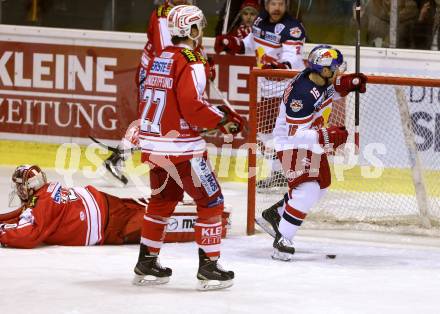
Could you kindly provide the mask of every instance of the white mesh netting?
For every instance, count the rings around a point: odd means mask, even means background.
[[[378,76],[374,84],[368,84],[366,93],[360,96],[360,149],[357,155],[354,149],[354,93],[335,102],[329,124],[344,124],[350,133],[347,147],[335,156],[330,157],[332,172],[332,184],[327,194],[307,217],[304,226],[314,227],[349,228],[423,234],[440,235],[440,88],[417,86],[417,80],[407,86],[398,86],[387,83],[388,79],[384,78],[382,83]],[[271,80],[258,80],[257,113],[257,160],[258,170],[255,215],[260,216],[261,212],[281,199],[287,190],[287,184],[274,155],[271,132],[277,115],[280,98],[272,97],[283,92],[287,81],[275,78]],[[405,135],[405,122],[408,126],[409,134]],[[400,91],[404,99],[396,97]],[[405,119],[405,107],[409,115]],[[411,152],[411,143],[416,144]]]

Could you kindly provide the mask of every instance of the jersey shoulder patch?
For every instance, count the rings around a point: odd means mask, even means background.
[[[186,48],[185,48],[180,51],[180,52],[185,58],[188,62],[201,62],[204,64],[206,64],[206,60],[202,55],[200,52],[196,52],[190,49]]]
[[[301,22],[291,17],[286,17],[284,21],[285,28],[283,30],[281,34],[282,36],[282,41],[291,40],[298,41],[302,41],[306,39],[306,32]]]
[[[160,5],[157,9],[157,17],[160,18],[162,17],[165,18],[167,17],[172,8],[171,6],[167,5],[163,4],[165,5]]]
[[[313,113],[315,109],[314,105],[316,100],[311,92],[312,85],[305,76],[301,73],[296,77],[288,87],[284,96],[284,101],[286,108],[286,112],[287,116],[295,118],[301,118],[309,116]]]
[[[28,208],[34,208],[36,205],[38,198],[39,197],[34,195],[28,202],[29,203],[25,206]]]

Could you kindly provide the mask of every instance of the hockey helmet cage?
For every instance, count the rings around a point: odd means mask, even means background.
[[[22,202],[28,201],[33,194],[37,192],[40,188],[46,184],[47,182],[46,174],[42,171],[40,167],[36,165],[21,165],[16,168],[12,176],[12,181],[15,192]]]
[[[341,69],[342,71],[346,70],[341,68],[345,66],[342,53],[337,49],[329,45],[318,45],[312,49],[308,57],[308,66],[312,71],[320,73],[325,67],[328,67],[334,73],[337,69]]]
[[[205,17],[203,13],[198,7],[190,5],[180,5],[173,8],[169,13],[167,18],[168,24],[168,28],[172,37],[176,36],[179,37],[188,37],[193,40],[197,40],[201,36],[203,28],[205,28],[207,24]],[[194,24],[199,31],[198,37],[193,38],[191,35],[191,29]]]

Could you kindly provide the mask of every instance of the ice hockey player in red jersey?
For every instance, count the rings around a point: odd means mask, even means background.
[[[270,224],[275,234],[273,259],[290,260],[295,251],[292,241],[296,233],[312,207],[318,202],[325,193],[331,182],[330,169],[326,154],[332,152],[347,141],[348,132],[343,125],[329,126],[329,120],[335,91],[339,93],[342,97],[353,91],[358,90],[363,93],[366,87],[366,77],[362,74],[346,74],[338,76],[340,67],[343,63],[343,57],[340,51],[327,45],[320,45],[313,49],[308,58],[308,67],[294,78],[288,85],[279,108],[279,113],[273,133],[276,151],[285,175],[288,179],[288,191],[282,200],[262,213],[259,225],[269,232],[264,224],[264,220]]]
[[[139,102],[143,94],[143,82],[146,76],[146,71],[149,61],[156,56],[166,47],[172,45],[171,38],[167,25],[167,16],[173,7],[179,5],[191,4],[192,0],[166,0],[163,4],[159,6],[151,13],[147,29],[147,41],[142,53],[140,64],[138,70],[138,78],[139,98]]]
[[[172,45],[171,38],[167,25],[167,16],[173,7],[179,5],[192,4],[192,0],[166,0],[163,5],[158,6],[151,14],[147,30],[147,41],[142,53],[137,75],[136,82],[138,89],[138,104],[142,98],[144,93],[146,73],[149,61],[156,56],[166,47]],[[124,162],[129,156],[133,150],[137,150],[137,138],[138,126],[134,123],[126,130],[126,136],[108,158],[104,162],[105,167],[111,175],[125,185],[129,181],[123,172]],[[216,75],[213,58],[208,58],[205,64],[205,69],[210,80],[214,80]],[[197,43],[196,50],[201,53],[206,57],[205,51],[202,45],[202,38],[200,37]]]
[[[66,188],[57,182],[48,182],[45,174],[37,165],[24,165],[16,168],[12,177],[16,195],[20,198],[22,206],[11,213],[0,215],[0,244],[7,247],[22,248],[33,248],[43,244],[52,245],[81,246],[110,244],[115,245],[129,243],[138,243],[140,235],[145,206],[138,203],[132,199],[119,198],[100,191],[91,186]]]
[[[233,284],[234,272],[222,270],[218,263],[222,230],[221,217],[224,207],[222,192],[207,158],[206,143],[200,136],[200,129],[218,129],[227,134],[238,134],[243,126],[243,119],[232,109],[224,106],[214,107],[203,98],[207,79],[204,67],[205,60],[201,54],[193,51],[195,45],[203,34],[206,21],[202,12],[197,6],[175,6],[168,15],[168,25],[174,46],[167,47],[157,56],[150,61],[145,82],[145,93],[140,108],[140,142],[142,161],[150,165],[150,183],[152,191],[143,225],[139,257],[134,270],[135,276],[133,283],[139,285],[163,284],[169,281],[172,270],[159,264],[158,256],[163,243],[165,227],[178,202],[182,199],[184,191],[193,198],[197,206],[197,220],[194,228],[199,257],[199,266],[197,274],[200,290],[227,288]]]

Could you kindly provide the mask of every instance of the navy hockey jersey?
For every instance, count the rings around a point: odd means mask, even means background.
[[[303,53],[303,49],[306,38],[306,33],[302,24],[297,20],[291,17],[287,14],[277,23],[271,23],[269,19],[269,15],[267,11],[263,11],[255,20],[252,28],[252,32],[243,40],[246,54],[256,54],[257,63],[257,67],[261,68],[263,64],[275,61],[288,64],[291,69],[300,71],[304,69]],[[260,77],[261,95],[266,98],[277,97],[281,97],[285,86],[275,90],[271,81]]]
[[[255,20],[252,27],[252,31],[244,40],[246,53],[255,53],[257,57],[257,66],[261,67],[265,60],[271,58],[279,62],[285,62],[293,69],[300,70],[304,69],[303,56],[303,47],[305,42],[306,36],[305,30],[302,24],[297,20],[286,14],[279,23],[271,23],[269,19],[269,15],[267,11],[263,11]]]
[[[323,150],[318,143],[318,134],[316,130],[320,128],[327,127],[331,112],[333,99],[335,92],[333,84],[323,86],[319,86],[313,83],[309,78],[310,70],[306,69],[300,73],[290,82],[285,91],[280,105],[279,112],[273,132],[274,142],[276,151],[282,151],[292,149],[304,148],[319,154],[323,153]]]

